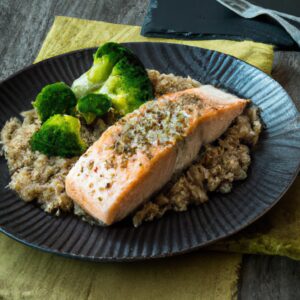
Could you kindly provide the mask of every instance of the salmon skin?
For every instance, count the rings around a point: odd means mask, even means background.
[[[249,101],[224,92],[209,85],[204,85],[199,87],[161,96],[155,101],[149,101],[133,112],[125,116],[112,126],[107,129],[102,135],[80,158],[70,171],[66,178],[66,192],[85,212],[102,223],[109,225],[121,220],[131,213],[168,182],[174,174],[179,172],[191,164],[196,157],[202,145],[212,142],[222,135],[237,116],[241,114]]]

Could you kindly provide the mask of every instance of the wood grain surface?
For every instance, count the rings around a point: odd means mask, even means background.
[[[0,0],[0,55],[1,59],[0,80],[4,79],[10,75],[33,62],[52,23],[55,15],[61,15],[135,25],[141,25],[148,5],[148,0],[74,0],[70,1],[64,0]],[[239,299],[285,299],[300,299],[300,263],[283,257],[248,255],[244,255],[239,286]],[[283,85],[300,109],[300,52],[276,52],[273,71],[273,77]]]

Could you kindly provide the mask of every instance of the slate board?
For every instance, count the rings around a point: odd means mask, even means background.
[[[141,34],[148,37],[159,37],[183,39],[222,39],[243,40],[247,39],[276,45],[280,49],[295,50],[299,48],[293,40],[280,25],[267,16],[261,16],[254,19],[245,19],[232,12],[214,0],[187,0],[183,1],[165,0],[151,0],[147,12],[142,29]],[[299,1],[289,0],[282,1],[280,0],[255,0],[255,4],[278,10],[284,12],[300,16],[300,8]]]

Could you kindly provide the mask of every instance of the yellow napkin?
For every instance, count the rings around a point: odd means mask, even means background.
[[[287,256],[293,259],[300,260],[300,177],[298,176],[290,189],[274,208],[273,208],[262,218],[238,234],[231,238],[215,244],[210,249],[233,251],[231,252],[254,253]]]
[[[0,287],[0,299],[107,299],[121,300],[134,299],[174,299],[195,299],[212,300],[217,299],[224,300],[236,298],[238,273],[241,258],[241,254],[224,254],[213,252],[209,253],[201,252],[168,259],[136,263],[114,264],[110,263],[100,264],[67,259],[40,252],[17,243],[1,235],[0,240]],[[119,42],[142,41],[161,41],[192,45],[220,51],[233,55],[250,63],[269,73],[271,72],[273,57],[273,46],[247,41],[242,42],[226,41],[182,41],[144,38],[139,35],[141,27],[114,24],[63,17],[57,17],[44,43],[36,61],[42,60],[49,57],[80,48],[93,47],[110,40]]]
[[[196,253],[167,259],[133,263],[95,263],[68,259],[41,252],[15,242],[2,235],[0,239],[0,249],[1,253],[0,260],[0,299],[23,299],[38,300],[42,299],[53,300],[61,299],[118,300],[195,300],[227,300],[235,298],[238,266],[240,262],[240,256],[232,254]]]
[[[38,56],[36,62],[65,52],[90,47],[95,47],[104,42],[110,41],[121,42],[164,42],[189,45],[215,50],[229,54],[239,58],[259,68],[265,72],[270,74],[272,69],[274,51],[273,46],[249,41],[241,41],[241,42],[226,40],[193,41],[169,39],[155,38],[146,38],[140,35],[141,26],[135,26],[108,23],[104,22],[65,17],[59,16],[55,18],[55,22],[45,40]]]

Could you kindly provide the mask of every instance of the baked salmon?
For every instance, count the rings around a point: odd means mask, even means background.
[[[198,87],[162,96],[156,100],[147,102],[138,109],[125,116],[112,126],[107,129],[102,135],[80,158],[70,171],[66,178],[66,192],[87,214],[107,225],[121,220],[136,209],[154,193],[161,189],[174,175],[187,167],[197,156],[202,145],[212,142],[222,135],[236,117],[242,113],[248,101],[227,93],[208,85]]]

